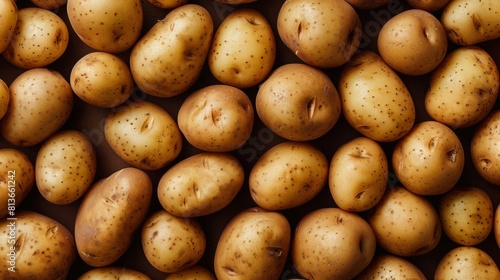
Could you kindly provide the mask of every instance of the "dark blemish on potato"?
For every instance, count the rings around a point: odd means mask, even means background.
[[[245,20],[252,25],[256,26],[260,24],[258,23],[257,23],[254,17],[245,17]]]

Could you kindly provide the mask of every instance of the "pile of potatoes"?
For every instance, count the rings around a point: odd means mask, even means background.
[[[500,2],[493,0],[297,0],[275,1],[251,0],[125,0],[119,1],[79,0],[26,1],[0,0],[0,279],[459,279],[500,279],[500,136],[499,75]]]

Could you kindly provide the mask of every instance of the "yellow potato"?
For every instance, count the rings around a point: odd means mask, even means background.
[[[500,250],[500,205],[499,203],[496,207],[495,213],[494,216],[494,229],[493,227],[495,242],[496,240],[497,245],[499,248]]]
[[[65,79],[62,74],[56,71],[45,68],[37,68],[28,70],[17,76],[11,84],[9,88],[11,94],[9,107],[5,115],[0,121],[0,133],[9,143],[19,146],[33,146],[43,141],[62,127],[70,116],[73,106],[73,93],[70,85]]]
[[[2,22],[0,26],[0,54],[8,47],[13,36],[14,36],[15,28],[17,24],[18,13],[18,9],[15,0],[0,0],[0,18]]]
[[[96,279],[105,280],[107,279],[112,280],[120,279],[121,280],[151,280],[151,278],[145,274],[141,272],[129,268],[114,266],[107,266],[109,267],[94,268],[86,272],[80,276],[77,280],[86,280],[84,279],[92,280]]]
[[[147,0],[147,2],[156,7],[163,9],[173,9],[181,6],[188,3],[188,0]]]
[[[196,4],[186,4],[178,7],[169,12],[164,18],[156,23],[133,47],[130,57],[130,67],[134,79],[139,88],[147,94],[160,97],[173,97],[186,91],[197,81],[206,60],[209,51],[214,29],[212,17],[204,7]]]
[[[120,258],[131,245],[134,235],[140,228],[148,213],[152,196],[152,183],[148,173],[132,167],[126,167],[94,183],[84,196],[76,215],[74,232],[76,245],[80,258],[86,263],[94,267],[103,267],[111,264]]]
[[[452,249],[442,257],[435,271],[434,276],[434,280],[459,279],[500,279],[500,271],[494,259],[486,252],[478,248],[471,246],[460,246]]]
[[[389,0],[345,0],[356,9],[369,10],[381,7],[389,3]]]
[[[431,12],[434,12],[442,10],[451,0],[406,0],[413,8],[420,9]]]
[[[4,116],[7,111],[10,101],[10,91],[8,86],[1,78],[0,80],[0,120]]]
[[[477,126],[475,127],[471,142],[471,152],[472,162],[475,168],[475,169],[482,178],[491,183],[496,185],[500,185],[500,148],[498,144],[500,140],[500,110],[494,110]]]
[[[418,267],[407,259],[390,254],[383,253],[375,256],[370,263],[367,268],[355,277],[354,280],[363,280],[386,279],[402,279],[423,280],[427,280],[426,276],[423,273]]]
[[[168,275],[164,280],[190,280],[194,279],[199,280],[216,280],[215,275],[203,266],[197,264],[187,268],[186,268],[178,272],[174,273]]]
[[[67,0],[30,0],[33,4],[40,8],[42,8],[50,10],[54,10],[59,8],[67,3]]]

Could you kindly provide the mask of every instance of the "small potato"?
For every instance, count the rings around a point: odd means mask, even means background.
[[[479,244],[487,238],[493,229],[493,218],[494,212],[492,200],[485,191],[477,187],[458,187],[458,185],[443,195],[440,199],[438,212],[441,220],[443,231],[451,240],[460,245],[464,245],[473,246]]]
[[[479,47],[475,46],[460,47],[447,55],[443,61],[433,72],[430,79],[430,85],[425,97],[425,107],[428,114],[435,120],[454,128],[468,127],[476,124],[486,117],[493,107],[498,97],[500,76],[498,68],[494,60],[486,51]]]
[[[389,3],[389,0],[346,0],[350,5],[357,9],[365,10],[369,10],[381,7]]]
[[[442,257],[435,271],[434,278],[435,280],[458,279],[500,279],[500,271],[493,258],[481,249],[471,246],[459,246],[451,250]]]
[[[276,47],[275,38],[271,26],[264,15],[254,9],[244,8],[242,9],[237,9],[229,14],[222,22],[214,35],[208,57],[208,65],[211,72],[217,80],[225,84],[240,88],[247,88],[255,86],[262,82],[268,75],[271,71],[274,65],[276,53]]]
[[[252,132],[254,120],[254,111],[252,103],[246,93],[235,87],[220,84],[207,86],[192,93],[183,101],[179,110],[177,119],[180,130],[188,142],[195,147],[201,150],[209,152],[227,152],[235,150],[244,144]]]
[[[14,209],[19,206],[34,186],[35,182],[35,169],[33,164],[27,154],[20,150],[9,148],[0,149],[0,200],[2,203],[0,206],[0,218],[3,218],[7,216],[12,217],[15,213]]]
[[[366,137],[359,137],[347,142],[337,149],[332,157],[329,169],[329,180],[328,180],[330,192],[334,200],[338,207],[345,210],[358,212],[367,210],[375,206],[381,199],[385,191],[388,180],[388,161],[384,151],[378,143]]]
[[[95,280],[93,279],[106,280],[106,279],[113,280],[119,279],[122,280],[151,280],[150,277],[143,273],[129,268],[113,266],[108,267],[94,268],[86,272],[76,279],[79,280]]]
[[[164,280],[216,280],[215,275],[203,266],[197,264],[187,268],[186,268],[178,272],[174,273],[168,275]]]
[[[73,93],[70,85],[65,79],[62,74],[56,71],[45,68],[34,68],[26,71],[19,75],[11,84],[9,88],[10,92],[10,101],[8,110],[2,119],[0,119],[0,134],[11,144],[24,147],[36,145],[46,139],[62,127],[70,116],[73,106]]]
[[[125,102],[132,94],[134,87],[134,82],[129,68],[126,62],[115,55],[104,52],[91,52],[80,59],[75,63],[70,73],[70,82],[72,89],[77,96],[87,103],[97,107],[110,108],[118,106]]]
[[[244,182],[245,176],[244,170],[238,159],[232,155],[227,153],[200,153],[184,159],[167,170],[160,179],[157,190],[159,200],[163,208],[171,214],[181,217],[192,217],[208,215],[220,210],[229,204],[239,192]]]
[[[0,224],[0,273],[3,279],[21,280],[28,279],[45,279],[64,280],[68,274],[73,263],[77,256],[73,234],[62,224],[55,220],[42,214],[26,210],[20,210],[16,212],[16,220],[1,219]]]
[[[409,261],[404,258],[389,254],[385,253],[377,255],[373,258],[368,267],[355,277],[354,280],[364,280],[387,279],[397,279],[420,280],[427,280],[427,279],[423,272],[415,265]]]
[[[77,213],[75,221],[75,240],[80,258],[87,264],[94,267],[103,267],[111,264],[120,258],[131,245],[135,232],[139,230],[148,213],[153,191],[151,179],[147,173],[136,168],[128,167],[118,170],[109,176],[94,183],[84,196]]]
[[[281,210],[288,209],[302,205],[314,198],[326,185],[328,176],[328,162],[326,156],[317,148],[306,142],[290,142],[279,143],[265,152],[258,160],[251,169],[248,183],[253,201],[259,206],[268,210]]]
[[[500,110],[494,110],[479,124],[475,127],[471,142],[470,150],[473,164],[479,175],[485,180],[496,185],[500,185],[500,147],[498,144],[500,141]]]
[[[95,150],[93,145],[87,137],[83,133],[73,130],[65,130],[56,133],[44,142],[38,151],[35,164],[35,175],[36,185],[42,196],[49,202],[60,205],[65,205],[73,202],[79,199],[87,190],[93,182],[97,171],[97,163]]]
[[[293,63],[280,66],[260,85],[256,98],[255,105],[258,116],[268,128],[283,138],[294,141],[306,141],[318,138],[326,134],[337,123],[341,113],[341,106],[338,92],[330,77],[320,70],[306,64]]]
[[[6,114],[10,101],[10,91],[8,86],[1,78],[0,81],[0,120]]]
[[[406,0],[410,5],[412,7],[416,9],[421,9],[430,12],[434,12],[442,10],[451,0]]]
[[[177,124],[170,114],[160,106],[148,101],[134,101],[122,105],[108,115],[104,125],[105,138],[115,153],[122,159],[133,166],[145,170],[158,170],[174,160],[180,153],[182,146],[182,136]]]
[[[14,34],[7,48],[2,52],[2,56],[10,63],[20,68],[29,69],[45,67],[57,60],[65,52],[69,42],[69,30],[62,18],[53,12],[46,9],[33,7],[19,9],[17,22]]]
[[[18,9],[15,0],[0,0],[0,18],[2,22],[0,26],[0,54],[8,47],[13,36],[14,36],[15,28],[17,24],[18,13]]]
[[[206,239],[204,231],[200,224],[194,218],[183,218],[175,216],[163,210],[159,210],[146,219],[142,227],[141,236],[143,250],[146,257],[153,267],[163,272],[171,273],[175,273],[194,265],[199,261],[205,252],[206,244]]]
[[[214,270],[217,279],[222,280],[236,279],[243,280],[268,279],[279,279],[287,259],[290,247],[291,233],[291,229],[288,221],[284,215],[278,212],[267,211],[257,207],[253,207],[242,211],[232,218],[224,228],[219,238],[216,248],[214,259]]]

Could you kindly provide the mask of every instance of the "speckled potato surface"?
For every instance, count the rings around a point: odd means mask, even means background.
[[[14,35],[15,27],[17,23],[18,13],[18,9],[15,0],[0,0],[0,19],[2,23],[0,27],[0,54],[9,46],[11,40]]]
[[[451,250],[442,257],[435,271],[434,276],[434,280],[459,279],[500,279],[500,271],[494,259],[489,254],[478,248],[471,246],[459,246]]]
[[[10,101],[10,91],[8,86],[1,78],[0,80],[0,120],[4,116],[7,111]]]
[[[416,9],[420,9],[431,12],[434,12],[442,10],[451,0],[406,0],[410,6]]]
[[[59,8],[67,3],[67,0],[30,0],[32,3],[38,7],[50,10],[54,10],[58,8]]]
[[[496,209],[494,215],[494,221],[493,232],[495,240],[500,250],[500,205],[499,203],[496,207]]]
[[[500,143],[500,110],[494,110],[475,128],[470,145],[472,161],[475,169],[484,180],[496,185],[500,185],[500,146],[497,144]]]
[[[197,280],[217,280],[214,274],[206,268],[200,265],[196,264],[192,266],[184,269],[178,272],[169,274],[164,280],[192,280],[190,279]]]
[[[354,280],[365,280],[388,279],[397,280],[395,279],[414,280],[427,280],[426,276],[423,273],[419,268],[409,261],[407,259],[390,254],[384,253],[380,253],[382,254],[375,255],[368,267],[355,277]]]
[[[156,7],[163,9],[173,9],[181,6],[182,5],[187,4],[188,0],[147,0],[147,2]]]
[[[93,280],[95,279],[106,280],[151,280],[151,278],[145,274],[136,270],[124,267],[112,266],[107,266],[109,267],[94,268],[90,270],[79,276],[77,280]]]

